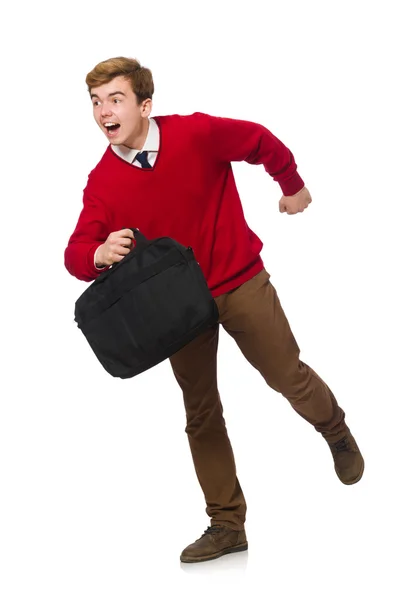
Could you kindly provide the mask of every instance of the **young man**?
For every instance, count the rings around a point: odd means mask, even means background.
[[[196,562],[247,549],[245,530],[246,503],[237,477],[233,453],[227,433],[217,386],[216,364],[219,324],[233,337],[247,360],[259,371],[269,386],[283,395],[299,415],[313,425],[329,445],[338,477],[346,485],[360,481],[364,468],[363,458],[344,420],[345,415],[331,391],[315,372],[299,358],[300,351],[260,256],[262,242],[247,225],[233,175],[231,161],[243,161],[261,166],[281,187],[280,211],[295,214],[308,207],[311,197],[298,173],[293,153],[264,126],[251,122],[210,116],[204,113],[150,117],[154,89],[151,71],[134,60],[121,57],[100,62],[86,77],[95,120],[108,139],[109,145],[98,164],[89,175],[83,198],[83,208],[65,252],[65,266],[72,275],[84,281],[91,281],[130,252],[133,234],[125,225],[138,228],[149,238],[168,236],[193,249],[219,310],[220,322],[171,357],[170,362],[177,381],[182,390],[187,418],[186,430],[197,475],[204,494],[211,524],[200,538],[182,552],[181,561]]]

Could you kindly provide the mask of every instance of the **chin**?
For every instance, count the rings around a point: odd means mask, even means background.
[[[125,139],[120,137],[117,137],[113,139],[112,138],[108,138],[108,142],[112,145],[117,146],[124,145],[126,141]]]

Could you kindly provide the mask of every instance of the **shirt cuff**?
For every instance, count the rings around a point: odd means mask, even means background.
[[[290,196],[294,195],[306,186],[303,180],[297,172],[295,172],[292,177],[290,177],[287,181],[283,181],[279,182],[281,188],[284,196]]]

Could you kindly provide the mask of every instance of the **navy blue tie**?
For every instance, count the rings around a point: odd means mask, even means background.
[[[140,163],[143,168],[152,168],[152,166],[147,159],[148,151],[144,151],[139,153],[138,153],[135,158]]]

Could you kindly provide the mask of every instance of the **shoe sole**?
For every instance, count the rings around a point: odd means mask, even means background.
[[[181,555],[180,560],[185,563],[189,563],[202,562],[216,559],[224,555],[237,552],[244,551],[248,549],[248,543],[244,543],[237,546],[230,547],[223,550],[214,554],[198,557],[193,557],[185,556]]]
[[[336,470],[336,472],[340,480],[346,485],[352,485],[358,482],[362,477],[364,472],[365,466],[364,459],[363,462],[362,467],[360,471],[360,472],[357,477],[353,480],[348,482],[346,482],[341,479],[340,478],[337,472]]]

